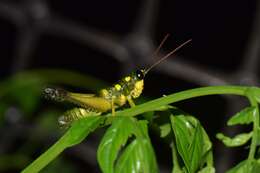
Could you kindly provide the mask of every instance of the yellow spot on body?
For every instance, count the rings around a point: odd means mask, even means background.
[[[132,77],[128,76],[126,78],[125,76],[125,81],[128,82],[132,79],[130,78]]]
[[[121,89],[121,85],[117,84],[114,86],[117,91],[119,91]]]
[[[135,98],[139,97],[142,92],[143,89],[144,81],[142,80],[138,81],[135,83],[135,85],[134,89],[131,93],[132,97]]]
[[[135,88],[139,90],[142,90],[143,88],[143,80],[139,80],[141,81],[137,81],[135,84]]]

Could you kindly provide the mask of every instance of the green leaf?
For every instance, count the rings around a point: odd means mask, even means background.
[[[173,113],[177,114],[179,116],[171,116],[172,127],[175,135],[177,149],[183,161],[187,171],[191,173],[198,171],[198,169],[203,167],[203,166],[207,165],[207,167],[213,167],[213,163],[212,144],[206,132],[200,124],[198,120],[195,118],[191,116],[187,116],[187,114],[182,111],[175,109],[174,109]],[[182,115],[180,114],[185,114],[186,116]]]
[[[176,140],[176,145],[179,153],[182,158],[185,165],[189,173],[195,173],[199,167],[203,164],[204,149],[203,132],[202,128],[198,121],[197,120],[196,124],[192,124],[186,117],[182,116],[171,116],[171,121]]]
[[[227,173],[256,173],[260,172],[260,163],[255,160],[245,160],[241,162],[237,165],[228,171]]]
[[[150,141],[148,133],[147,122],[145,121],[139,121],[135,124],[135,128],[134,130],[136,137],[125,149],[122,154],[119,158],[116,164],[116,173],[122,173],[120,172],[128,173],[132,173],[136,172],[137,173],[141,172],[148,173],[157,173],[158,169],[154,151]]]
[[[260,143],[260,128],[258,126],[257,135],[257,144],[259,147]],[[258,152],[260,149],[260,147],[259,149]]]
[[[241,146],[248,142],[252,136],[253,133],[251,132],[249,133],[243,133],[239,134],[232,138],[228,137],[221,133],[218,133],[216,136],[217,138],[223,142],[226,146],[230,147],[234,147]]]
[[[256,110],[256,108],[252,106],[253,107],[248,107],[239,112],[230,118],[227,124],[230,126],[240,124],[249,124],[254,121],[253,120],[254,113]]]
[[[173,168],[172,173],[185,173],[185,172],[177,167],[178,168],[174,167]]]
[[[98,159],[102,172],[106,173],[123,172],[130,172],[134,171],[141,172],[157,172],[157,165],[154,152],[150,141],[147,129],[147,121],[141,121],[137,122],[135,119],[128,117],[116,117],[113,122],[111,127],[107,130],[99,146],[98,151]],[[131,143],[123,148],[122,148],[133,134],[135,137]],[[122,153],[120,156],[119,154],[120,149]],[[119,160],[116,162],[117,158]]]
[[[147,121],[141,121],[137,122],[134,118],[128,117],[116,117],[110,127],[106,132],[99,146],[98,151],[98,161],[100,165],[101,169],[104,173],[123,172],[131,172],[136,169],[138,173],[139,172],[149,173],[156,172],[158,170],[154,152],[149,137],[147,127]],[[133,134],[135,137],[131,143],[124,148],[122,148]],[[119,157],[120,148],[122,153]],[[119,160],[116,162],[117,158]]]
[[[210,166],[208,166],[204,168],[197,172],[200,173],[215,173],[215,168]]]
[[[192,157],[189,158],[190,167],[190,171],[191,173],[196,172],[196,171],[199,167],[203,156],[203,139],[202,130],[200,125],[197,125],[195,129],[195,133],[194,133],[192,142],[188,150],[188,151]]]
[[[133,130],[134,126],[131,117],[115,117],[115,118],[112,124],[108,129],[103,137],[101,142],[98,148],[98,154],[97,152],[98,161],[102,171],[105,173],[113,173],[114,171],[114,164],[116,160],[118,154],[121,148],[121,147],[125,145],[129,137],[133,134]]]
[[[183,172],[179,163],[178,157],[177,150],[175,143],[175,141],[173,140],[170,145],[172,150],[172,154],[173,166],[172,173],[183,173]]]
[[[203,157],[201,161],[200,162],[201,165],[204,165],[205,162],[208,167],[213,167],[213,159],[212,144],[204,128],[200,125],[201,129],[202,129],[203,141],[203,149],[202,154],[203,152]],[[186,120],[187,119],[195,128],[197,123],[198,124],[199,121],[194,117],[192,116],[185,116]]]
[[[192,138],[189,133],[186,126],[185,122],[182,121],[179,117],[180,116],[172,116],[170,117],[172,126],[175,136],[176,140],[176,143],[177,149],[183,160],[185,165],[188,167],[190,166],[189,159],[189,155],[188,151],[189,145],[191,142],[191,138]]]
[[[211,148],[210,150],[203,155],[203,159],[204,161],[205,162],[201,161],[202,165],[204,163],[206,163],[207,167],[214,167],[213,152]]]
[[[210,151],[211,149],[212,151],[212,144],[209,137],[208,136],[204,128],[200,125],[202,130],[204,144],[203,147],[203,152],[204,154]],[[195,117],[191,116],[185,116],[193,126],[197,126],[196,125],[198,121]]]
[[[163,138],[167,136],[171,131],[171,125],[169,123],[165,123],[165,124],[159,126],[160,130],[160,137]]]
[[[122,155],[118,161],[116,165],[115,172],[118,173],[125,172],[123,173],[131,172],[136,173],[141,172],[141,168],[140,164],[143,163],[142,158],[141,159],[143,153],[141,152],[140,151],[140,146],[142,141],[136,139],[132,141],[131,144],[129,144],[122,154]]]
[[[136,139],[141,141],[140,144],[141,144],[139,150],[139,157],[142,156],[144,157],[141,157],[143,161],[141,165],[142,169],[143,169],[141,172],[157,173],[158,172],[158,168],[155,154],[149,136],[148,132],[147,121],[143,120],[139,120],[141,121],[138,121],[137,126],[135,126],[135,132],[136,134],[139,128],[141,133],[142,131],[142,135],[138,136],[137,134],[136,137],[138,138]],[[137,165],[139,165],[139,162],[136,162]]]

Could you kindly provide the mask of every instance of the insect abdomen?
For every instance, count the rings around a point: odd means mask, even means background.
[[[67,127],[71,125],[71,123],[75,121],[89,116],[89,115],[93,116],[94,115],[98,115],[102,114],[99,112],[95,112],[89,109],[79,108],[73,108],[73,109],[66,111],[63,115],[59,117],[58,121],[60,126],[63,127]]]

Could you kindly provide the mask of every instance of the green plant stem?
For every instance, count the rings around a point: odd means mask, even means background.
[[[248,94],[248,98],[252,106],[253,106],[257,109],[256,110],[253,115],[254,115],[253,120],[253,132],[250,148],[248,159],[254,159],[255,154],[257,145],[258,132],[259,124],[259,110],[257,101],[255,99],[250,92],[249,90]]]
[[[116,115],[125,116],[133,116],[149,111],[151,111],[160,107],[166,105],[176,102],[197,97],[209,95],[230,94],[235,95],[246,96],[245,91],[250,87],[234,86],[211,86],[209,87],[204,87],[193,89],[188,90],[176,93],[150,101],[140,105],[138,105],[130,109],[126,109],[122,111],[118,111],[117,110]],[[110,115],[112,114],[107,114]]]
[[[224,94],[230,94],[237,95],[246,96],[246,92],[251,87],[231,86],[212,86],[210,87],[205,87],[194,89],[184,91],[169,95],[169,96],[159,98],[134,107],[132,108],[126,109],[122,111],[118,111],[117,110],[116,115],[123,116],[133,116],[149,111],[155,110],[165,105],[176,102],[196,97],[209,95]],[[73,146],[71,145],[67,146],[68,134],[70,137],[72,136],[67,133],[64,134],[60,140],[59,140],[51,147],[37,159],[30,165],[23,170],[22,173],[26,173],[37,172],[47,165],[50,161],[57,157],[66,147]],[[116,117],[111,115],[111,113],[104,115],[106,116],[112,116],[107,119],[109,121],[105,123],[108,124]],[[76,128],[76,133],[80,132],[81,127],[78,128],[80,129]],[[81,135],[82,139],[80,138],[82,141],[85,137],[85,135]]]

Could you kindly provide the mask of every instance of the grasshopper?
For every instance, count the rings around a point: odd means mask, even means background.
[[[66,101],[71,102],[79,106],[81,108],[75,108],[66,112],[60,117],[58,121],[61,126],[67,126],[71,124],[75,120],[83,118],[89,115],[94,113],[99,114],[110,111],[111,110],[113,117],[115,114],[115,109],[121,107],[127,103],[132,107],[136,106],[133,99],[138,98],[141,94],[143,90],[144,84],[144,79],[148,72],[153,68],[173,54],[178,50],[191,41],[190,39],[179,46],[167,54],[148,68],[146,69],[139,69],[124,77],[118,82],[111,87],[102,89],[96,94],[89,94],[75,93],[67,91],[62,89],[56,88],[45,88],[44,93],[47,98],[57,101]],[[167,34],[154,53],[157,54],[161,47],[167,38],[168,36]]]

